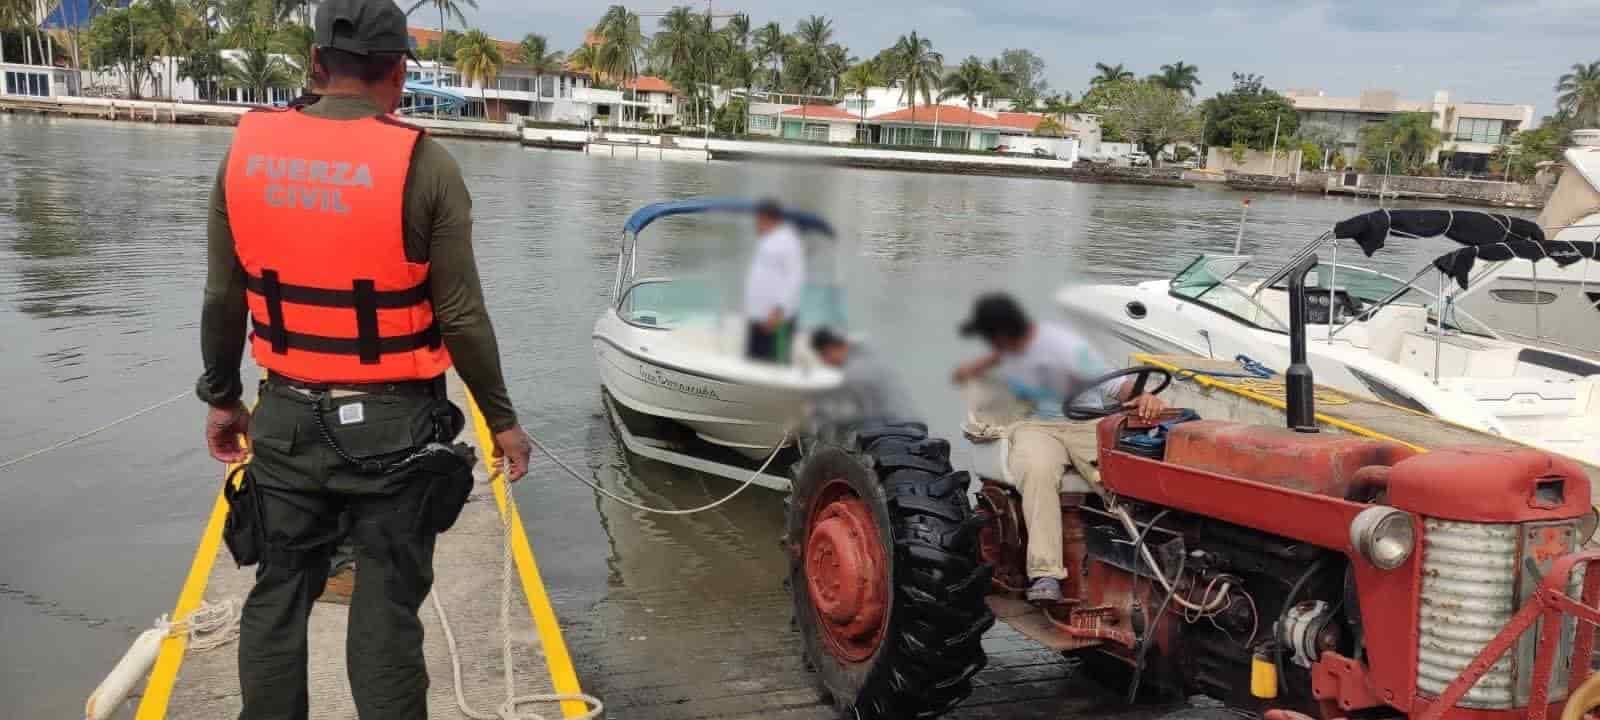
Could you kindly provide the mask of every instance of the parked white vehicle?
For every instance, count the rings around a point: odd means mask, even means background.
[[[1288,293],[1283,281],[1287,270],[1311,252],[1323,257],[1308,295],[1309,363],[1320,384],[1429,413],[1450,421],[1600,464],[1600,363],[1578,354],[1510,339],[1462,310],[1455,301],[1462,292],[1443,268],[1464,272],[1471,279],[1474,260],[1506,259],[1495,253],[1517,251],[1526,257],[1549,246],[1535,240],[1499,242],[1507,233],[1491,230],[1505,224],[1516,235],[1544,240],[1537,226],[1525,220],[1474,212],[1395,210],[1353,218],[1301,250],[1282,267],[1260,279],[1246,279],[1255,259],[1247,255],[1201,256],[1169,280],[1148,281],[1131,286],[1094,285],[1063,288],[1056,299],[1074,320],[1108,346],[1108,355],[1149,352],[1231,359],[1242,356],[1280,371],[1288,365]],[[1440,259],[1408,281],[1336,260],[1359,251],[1340,241],[1351,237],[1373,251],[1401,227],[1438,227],[1468,247]],[[1435,291],[1417,282],[1430,274],[1440,275]],[[1594,243],[1581,248],[1592,261]],[[1451,212],[1446,219],[1423,213]],[[1456,262],[1471,254],[1464,268]]]

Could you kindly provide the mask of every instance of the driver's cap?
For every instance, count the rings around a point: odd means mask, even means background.
[[[981,296],[975,301],[971,315],[958,327],[962,337],[980,337],[989,340],[999,337],[1022,337],[1026,332],[1029,320],[1025,312],[1012,296],[1005,293],[990,293]]]

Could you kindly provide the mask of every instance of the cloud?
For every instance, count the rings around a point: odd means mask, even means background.
[[[1259,72],[1273,88],[1318,88],[1335,95],[1354,95],[1365,89],[1390,88],[1410,99],[1426,99],[1443,88],[1459,99],[1529,103],[1549,112],[1555,78],[1574,62],[1595,60],[1592,38],[1600,34],[1600,15],[1593,0],[1326,0],[1226,0],[1204,4],[1193,0],[1157,0],[1125,5],[1064,1],[1013,3],[984,0],[873,0],[816,0],[802,5],[774,0],[714,0],[717,11],[744,11],[758,24],[774,20],[789,30],[804,16],[817,13],[834,20],[835,37],[857,56],[868,57],[914,28],[948,57],[991,56],[1008,47],[1029,47],[1045,59],[1051,86],[1080,95],[1098,62],[1122,63],[1140,73],[1155,72],[1161,64],[1180,60],[1200,66],[1203,95],[1227,89],[1232,72]],[[528,32],[542,32],[556,48],[573,48],[610,3],[551,0],[479,0],[480,9],[468,13],[471,22],[498,37],[517,38]],[[679,0],[645,6],[636,0],[629,4],[639,10],[663,10]],[[436,25],[425,8],[414,17],[419,24]]]

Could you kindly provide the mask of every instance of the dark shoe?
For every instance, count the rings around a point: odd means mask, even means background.
[[[1049,577],[1033,579],[1026,593],[1026,599],[1031,603],[1058,603],[1064,600],[1059,580]]]

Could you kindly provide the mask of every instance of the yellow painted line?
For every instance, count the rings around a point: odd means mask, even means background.
[[[501,471],[495,467],[491,454],[494,447],[493,437],[471,393],[466,392],[479,447],[486,465],[490,470],[490,481],[503,521],[509,524],[513,556],[532,618],[540,639],[554,692],[558,694],[575,695],[582,691],[556,616],[541,576],[517,508],[509,502],[509,488]],[[561,704],[564,718],[580,717],[588,711],[587,705],[580,701],[566,701]]]
[[[1134,354],[1133,359],[1137,362],[1164,369],[1176,375],[1180,371],[1202,386],[1217,388],[1280,409],[1286,409],[1286,403],[1283,399],[1260,393],[1206,374],[1202,371],[1182,368],[1174,364],[1159,360],[1149,354]],[[1363,437],[1394,442],[1421,452],[1428,451],[1425,447],[1401,440],[1342,419],[1317,412],[1314,417],[1320,422]]]
[[[180,593],[171,618],[176,620],[192,613],[201,603],[217,555],[228,505],[220,489],[192,561],[189,573]],[[136,720],[159,720],[165,718],[172,693],[186,652],[187,633],[173,633],[163,640],[158,657],[149,677],[136,714]]]

